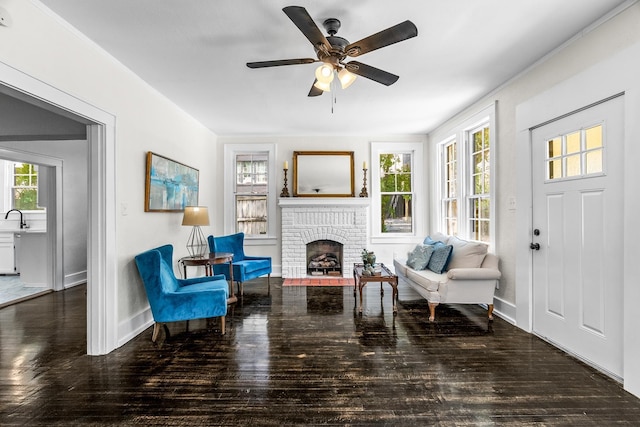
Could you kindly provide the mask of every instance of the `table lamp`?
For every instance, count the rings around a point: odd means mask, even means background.
[[[204,235],[200,227],[209,225],[209,221],[208,208],[201,206],[187,206],[184,210],[184,214],[182,224],[184,226],[194,226],[187,241],[187,248],[191,256],[202,256],[208,252],[208,245]]]

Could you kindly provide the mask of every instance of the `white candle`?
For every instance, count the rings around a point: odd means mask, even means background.
[[[365,160],[363,163],[363,169],[367,169],[367,163]]]
[[[288,161],[285,161],[284,164],[284,169],[287,170],[288,170]]]

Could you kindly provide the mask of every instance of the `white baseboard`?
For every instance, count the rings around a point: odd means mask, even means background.
[[[120,347],[140,334],[154,323],[150,307],[148,307],[135,315],[119,323],[118,328],[118,337],[119,337],[117,346]]]
[[[87,270],[82,271],[66,275],[65,274],[64,281],[64,289],[65,289],[81,284],[87,283]]]
[[[515,322],[516,314],[516,306],[511,303],[496,297],[494,297],[494,314],[495,314],[504,320],[516,326],[516,320]]]

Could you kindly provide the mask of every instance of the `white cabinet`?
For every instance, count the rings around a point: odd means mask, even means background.
[[[17,259],[19,263],[21,282],[26,286],[38,286],[36,287],[48,286],[47,261],[47,256],[46,233],[33,231],[19,233],[20,244],[17,254]]]
[[[15,263],[14,234],[13,232],[9,233],[0,232],[0,274],[15,274]]]

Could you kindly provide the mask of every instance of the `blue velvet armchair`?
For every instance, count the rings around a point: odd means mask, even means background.
[[[144,284],[155,323],[152,338],[152,342],[156,341],[161,325],[166,322],[183,321],[216,317],[221,317],[221,332],[225,335],[225,318],[227,311],[227,300],[229,293],[229,287],[223,275],[210,276],[187,279],[177,279],[172,268],[173,245],[165,245],[137,255],[135,260],[139,273]]]
[[[244,232],[218,237],[208,236],[208,241],[210,252],[228,252],[234,254],[233,261],[233,278],[237,283],[239,294],[243,295],[243,282],[262,276],[267,275],[268,290],[270,286],[270,275],[272,271],[271,257],[247,256],[244,252]],[[228,265],[219,264],[221,265],[214,265],[214,274],[224,274],[229,280],[229,274]]]

